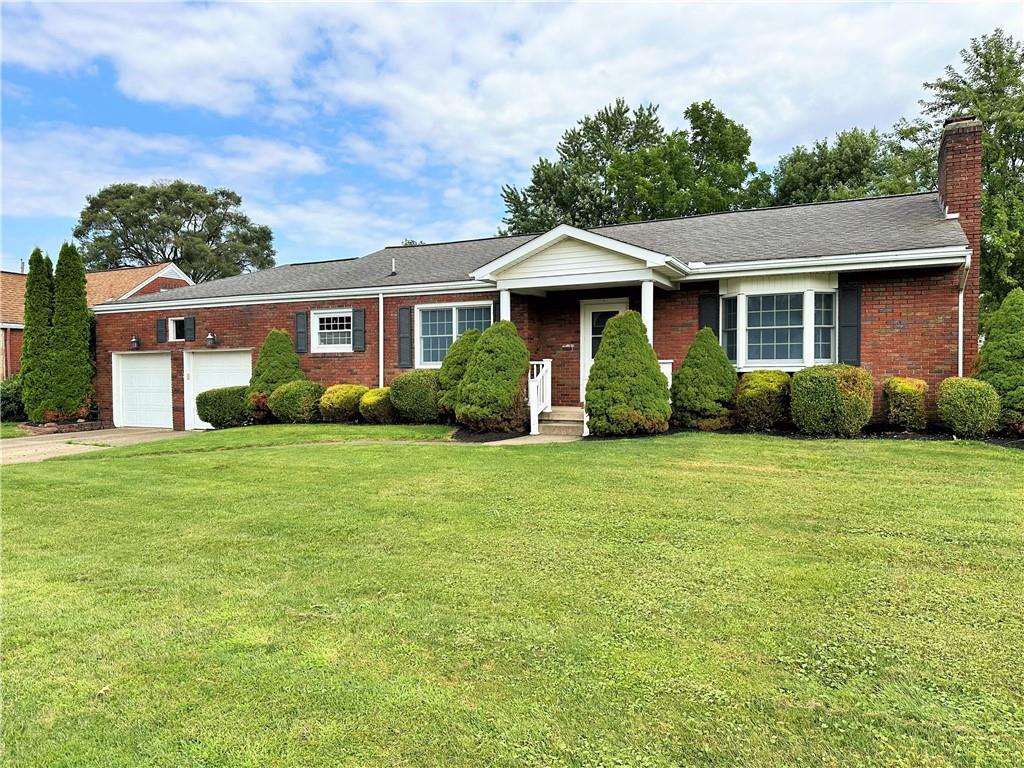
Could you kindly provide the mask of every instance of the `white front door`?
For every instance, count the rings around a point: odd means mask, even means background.
[[[189,351],[184,354],[185,430],[212,429],[211,425],[199,418],[196,407],[196,396],[202,392],[215,388],[248,385],[251,377],[252,354],[250,350],[212,350],[208,351]]]
[[[581,308],[580,377],[580,400],[584,401],[586,387],[593,359],[599,347],[607,321],[617,315],[629,310],[628,300],[624,299],[605,300],[581,301]]]
[[[112,362],[113,371],[114,423],[116,427],[156,427],[169,429],[173,427],[171,365],[171,353],[119,353],[113,355]]]

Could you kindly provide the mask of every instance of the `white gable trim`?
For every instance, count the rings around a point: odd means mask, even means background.
[[[170,261],[166,266],[143,281],[134,287],[128,292],[115,300],[122,300],[128,298],[136,294],[144,287],[160,277],[165,277],[184,280],[189,285],[195,285],[194,281],[175,264]]]
[[[638,260],[644,269],[667,268],[679,274],[685,274],[688,270],[673,258],[666,255],[572,226],[563,224],[556,227],[496,259],[482,266],[472,273],[471,277],[477,280],[493,282],[497,281],[501,272],[539,252],[565,239],[570,238]]]

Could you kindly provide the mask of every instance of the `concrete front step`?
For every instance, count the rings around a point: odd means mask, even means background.
[[[539,417],[541,421],[568,422],[583,422],[584,416],[583,408],[579,407],[563,406],[553,406],[550,412],[545,413],[541,413]]]
[[[583,434],[583,421],[555,421],[549,420],[539,422],[539,430],[541,435],[552,435],[581,437]]]

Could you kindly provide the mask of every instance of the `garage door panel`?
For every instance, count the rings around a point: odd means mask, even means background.
[[[248,385],[251,376],[252,356],[250,350],[231,350],[229,351],[197,352],[188,352],[190,359],[187,368],[190,372],[191,378],[188,402],[186,402],[186,411],[188,415],[186,427],[190,429],[210,429],[211,425],[199,419],[194,398],[199,394],[213,388]]]
[[[171,372],[170,354],[125,354],[117,356],[115,364],[118,369],[119,385],[114,393],[118,400],[115,410],[120,426],[173,428]]]

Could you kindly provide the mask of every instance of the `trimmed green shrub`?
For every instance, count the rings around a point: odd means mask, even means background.
[[[398,376],[391,382],[390,393],[390,400],[402,420],[414,423],[430,423],[438,421],[439,415],[438,397],[439,389],[438,370],[413,370]]]
[[[789,411],[790,377],[786,372],[775,370],[761,370],[748,372],[741,377],[735,393],[735,418],[739,425],[746,429],[756,431],[766,431],[775,427],[787,419]]]
[[[970,378],[950,377],[940,383],[937,399],[937,409],[940,417],[955,435],[975,438],[985,436],[998,426],[1000,418],[1000,398],[994,387],[987,382]]]
[[[389,387],[369,389],[362,397],[359,404],[359,412],[363,419],[370,423],[385,424],[391,424],[397,421],[398,415],[391,401]]]
[[[4,421],[21,421],[26,418],[22,398],[21,374],[16,374],[0,381],[0,418]]]
[[[857,434],[870,420],[873,409],[873,383],[870,373],[861,368],[843,364],[815,366],[796,372],[791,380],[791,410],[794,423],[801,432],[813,435],[851,436]]]
[[[333,422],[351,422],[358,420],[360,401],[369,388],[361,385],[351,384],[338,384],[327,388],[320,400],[319,407],[324,421]]]
[[[52,264],[39,248],[35,248],[30,256],[24,303],[24,325],[21,364],[22,397],[27,418],[35,422],[43,422],[46,402],[53,303],[53,285]]]
[[[888,421],[893,426],[908,431],[923,431],[927,423],[925,410],[928,385],[924,380],[904,377],[891,377],[886,382],[883,388],[885,396]]]
[[[729,414],[729,409],[737,383],[737,373],[712,330],[706,327],[698,332],[672,382],[672,419],[678,426],[695,427],[698,421],[704,419],[717,419]]]
[[[446,354],[439,372],[439,391],[438,402],[441,412],[445,414],[453,414],[455,410],[455,400],[458,386],[463,378],[473,352],[482,333],[477,329],[473,328],[466,331],[451,345]]]
[[[1004,427],[1019,434],[1024,434],[1024,289],[1017,287],[1006,296],[998,309],[991,314],[986,324],[986,339],[980,352],[977,378],[991,384],[999,395],[1001,403],[1001,422]]]
[[[286,423],[311,423],[317,421],[319,417],[319,402],[325,390],[323,386],[316,382],[304,380],[295,380],[282,385],[273,391],[267,399],[267,404],[274,417],[279,421]]]
[[[197,412],[200,419],[208,423],[216,429],[242,426],[248,421],[249,411],[246,399],[247,387],[243,385],[210,389],[200,393],[196,397]]]
[[[591,366],[585,393],[585,405],[590,433],[597,435],[617,435],[661,433],[667,431],[671,414],[668,383],[659,366],[657,357],[647,338],[646,329],[640,315],[634,311],[629,311],[608,319],[600,344]]]
[[[81,418],[87,415],[91,404],[93,367],[90,352],[91,323],[86,294],[85,270],[77,248],[65,242],[61,247],[54,276],[54,297],[47,369],[46,394],[44,400],[44,417],[48,420],[68,420]]]
[[[291,338],[285,330],[270,330],[261,348],[257,361],[253,370],[246,396],[248,404],[256,421],[266,420],[268,413],[268,397],[284,383],[306,379],[302,369]]]
[[[525,390],[529,366],[529,355],[525,344],[519,336],[514,324],[509,321],[500,321],[493,324],[482,333],[475,346],[455,396],[455,414],[457,422],[473,430],[510,432],[522,430],[528,417]]]

